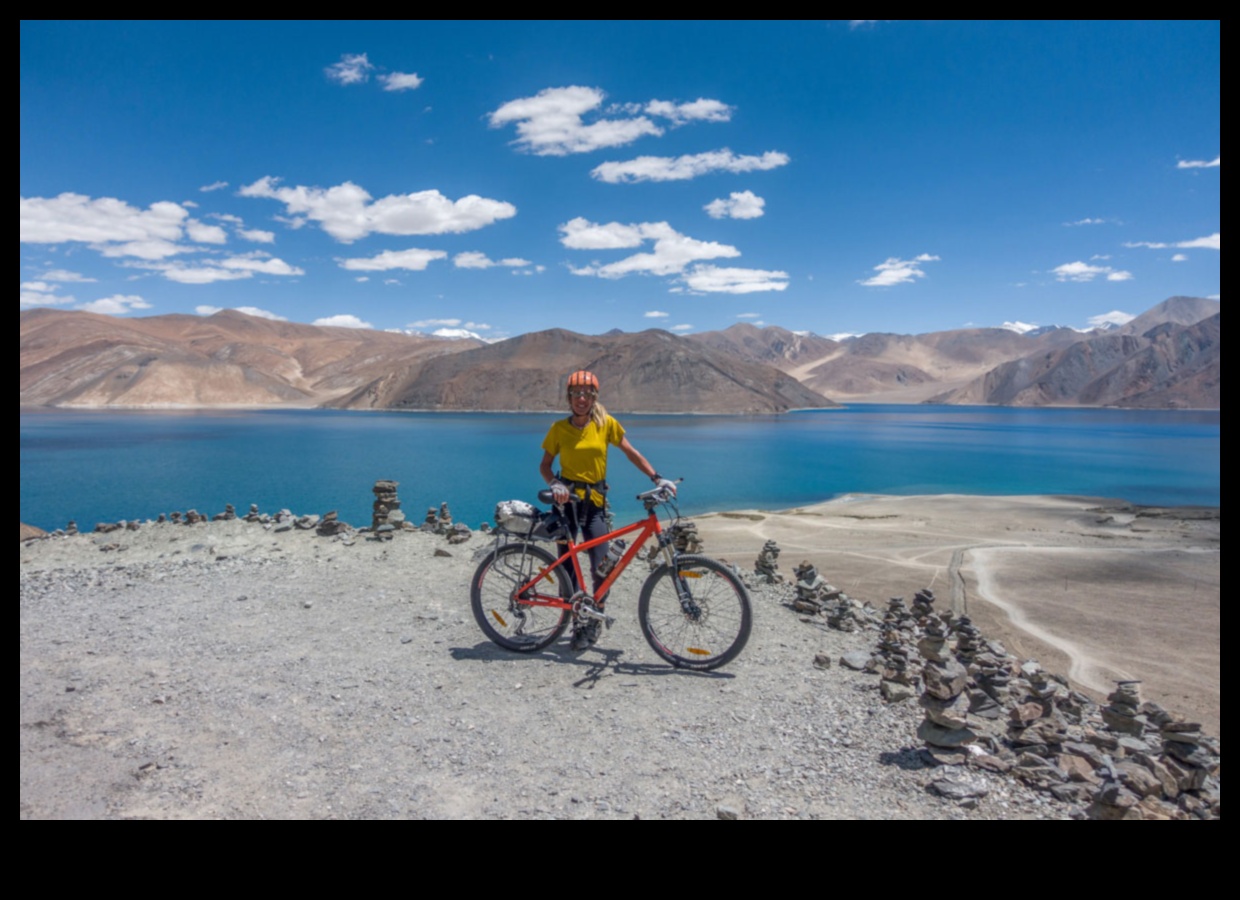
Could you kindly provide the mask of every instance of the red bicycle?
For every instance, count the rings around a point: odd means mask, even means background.
[[[603,597],[652,537],[658,547],[648,558],[662,558],[641,589],[637,615],[644,636],[656,653],[674,666],[707,671],[727,664],[742,651],[752,628],[751,603],[745,586],[734,572],[714,559],[676,551],[674,540],[675,525],[681,518],[674,493],[658,488],[638,495],[646,510],[647,517],[592,540],[575,543],[576,529],[567,528],[556,512],[545,514],[526,504],[517,516],[507,516],[497,534],[496,545],[481,562],[471,581],[471,606],[477,622],[489,639],[503,648],[520,652],[535,652],[555,643],[570,623],[598,619],[609,627],[614,619],[599,608],[593,596],[572,586],[586,584],[578,554],[607,542],[635,535],[633,543],[613,565],[597,592]],[[663,506],[671,521],[665,530],[656,511]],[[551,501],[550,491],[542,491],[538,497],[543,504]],[[545,546],[554,546],[559,557]]]

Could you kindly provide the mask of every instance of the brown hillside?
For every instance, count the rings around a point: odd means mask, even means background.
[[[602,400],[611,410],[631,412],[687,412],[741,414],[779,413],[795,408],[828,407],[836,404],[771,366],[746,361],[660,330],[592,336],[556,329],[528,334],[451,356],[436,358],[378,381],[333,404],[351,408],[543,411],[563,408],[562,390],[568,373],[582,367],[596,372],[603,384]]]
[[[207,317],[175,315],[125,319],[82,312],[37,310],[20,314],[20,403],[32,405],[106,407],[314,406],[370,382],[387,371],[434,355],[456,352],[479,344],[375,331],[277,322],[229,310]]]

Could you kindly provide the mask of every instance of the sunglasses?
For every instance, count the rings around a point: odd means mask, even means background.
[[[568,396],[573,399],[584,398],[591,398],[597,396],[596,392],[591,390],[580,389],[578,390],[568,390]]]

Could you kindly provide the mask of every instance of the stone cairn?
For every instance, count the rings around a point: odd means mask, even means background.
[[[902,597],[889,598],[888,607],[881,622],[877,658],[881,674],[880,692],[887,702],[892,703],[910,699],[917,695],[921,670],[917,663],[910,664],[910,649],[916,642],[917,636],[916,621]],[[843,619],[844,630],[856,631],[857,621],[855,617],[851,621]]]
[[[319,536],[323,536],[328,537],[347,533],[353,530],[351,525],[345,522],[339,520],[337,510],[332,510],[324,515],[317,525],[316,532]]]
[[[867,603],[861,603],[832,585],[827,584],[821,595],[821,601],[828,626],[834,629],[846,632],[853,632],[863,628],[878,627],[879,621],[875,610]]]
[[[785,578],[778,572],[778,557],[781,551],[777,544],[774,540],[767,540],[755,561],[754,568],[754,574],[758,583],[773,584],[781,584]]]
[[[671,526],[670,531],[674,548],[680,553],[693,554],[701,553],[703,548],[703,542],[698,533],[696,524],[690,520],[679,520]]]
[[[441,535],[447,535],[453,528],[453,519],[447,502],[443,501],[440,505],[436,518],[435,525],[435,533]]]
[[[1034,660],[1019,662],[997,642],[985,639],[966,616],[954,618],[937,612],[929,588],[917,594],[910,610],[899,597],[890,600],[873,660],[881,671],[880,692],[889,703],[907,699],[921,683],[919,703],[925,714],[917,729],[924,761],[962,774],[941,779],[942,783],[969,781],[968,769],[981,769],[1014,777],[1027,787],[1073,805],[1073,815],[1080,818],[1117,819],[1219,818],[1221,809],[1221,750],[1219,741],[1202,736],[1200,723],[1177,721],[1157,704],[1142,701],[1137,681],[1120,681],[1102,707],[1071,687],[1066,677],[1048,672]],[[907,648],[915,644],[922,661],[918,674]]]
[[[447,540],[449,544],[460,544],[470,540],[472,536],[472,532],[465,523],[456,523],[450,527],[446,534]]]
[[[814,615],[820,614],[823,610],[823,595],[830,586],[814,565],[807,560],[803,560],[794,570],[795,582],[795,596],[793,600],[793,607],[799,612]]]
[[[372,531],[378,533],[381,527],[389,525],[389,519],[391,512],[400,509],[400,501],[397,495],[397,489],[399,482],[388,479],[382,479],[375,482],[372,490],[375,495],[372,518]]]
[[[243,518],[243,520],[250,523],[261,523],[264,521],[264,517],[260,514],[258,506],[255,502],[250,505],[248,513]]]
[[[426,515],[420,527],[419,531],[430,533],[435,533],[437,524],[437,515],[436,508],[432,506],[427,508]]]
[[[219,513],[212,517],[212,521],[228,521],[235,520],[237,517],[234,505],[230,503],[226,503],[224,512]]]
[[[956,659],[952,645],[948,644],[949,626],[934,610],[934,594],[927,588],[915,594],[913,610],[921,630],[921,635],[917,642],[917,649],[923,661],[921,674],[923,691],[919,702],[926,714],[916,733],[926,743],[926,752],[934,762],[959,764],[965,761],[965,746],[977,740],[979,734],[970,727],[969,717],[968,670]]]

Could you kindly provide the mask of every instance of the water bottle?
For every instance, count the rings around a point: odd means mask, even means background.
[[[620,560],[623,555],[626,546],[626,542],[620,538],[609,542],[609,547],[606,555],[599,563],[598,569],[601,576],[606,576]]]

